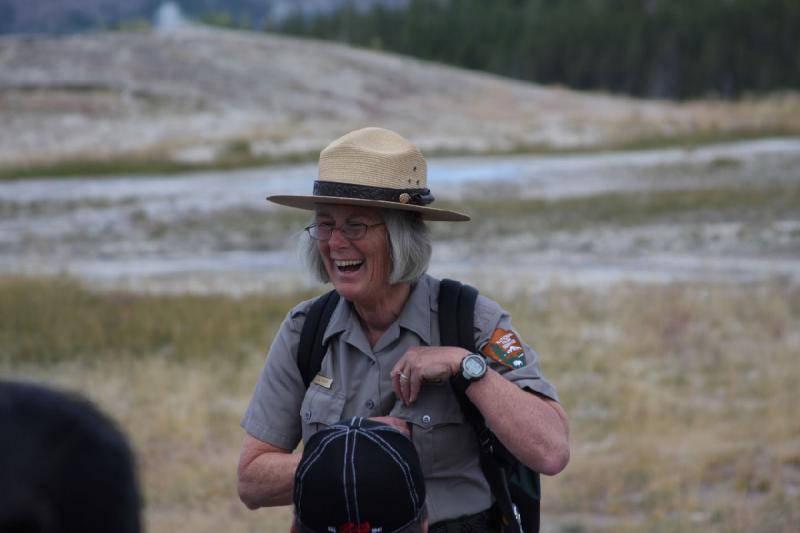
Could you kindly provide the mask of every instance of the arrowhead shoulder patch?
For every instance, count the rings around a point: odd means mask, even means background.
[[[511,369],[515,369],[524,367],[526,363],[524,349],[520,340],[512,330],[496,329],[492,334],[490,340],[484,347],[482,351],[484,355],[506,367]]]

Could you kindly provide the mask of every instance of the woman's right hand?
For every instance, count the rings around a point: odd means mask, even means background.
[[[423,383],[447,380],[459,370],[461,362],[470,352],[461,347],[443,346],[415,346],[408,349],[395,365],[390,373],[392,380],[393,389],[398,398],[402,400],[405,405],[409,405],[417,400]]]

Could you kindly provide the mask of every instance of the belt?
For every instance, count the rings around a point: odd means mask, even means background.
[[[455,519],[437,522],[429,527],[429,533],[476,533],[499,532],[499,528],[490,509],[475,514],[463,516]]]

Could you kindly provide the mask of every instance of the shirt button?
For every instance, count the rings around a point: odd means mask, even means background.
[[[369,362],[370,366],[374,366],[376,362],[374,359],[370,359]]]
[[[431,420],[431,416],[426,414],[422,416],[422,422],[426,424],[430,424]]]
[[[368,400],[366,403],[366,407],[369,409],[373,409],[375,405],[374,401],[372,400]]]
[[[304,414],[304,418],[307,423],[309,421],[311,417],[311,413],[310,411],[306,411]]]

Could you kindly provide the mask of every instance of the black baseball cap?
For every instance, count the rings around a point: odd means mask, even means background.
[[[298,531],[317,533],[391,533],[413,530],[415,525],[421,525],[425,515],[425,484],[419,460],[413,443],[401,432],[392,426],[359,417],[335,424],[317,432],[306,443],[295,477],[294,495],[295,525]]]

